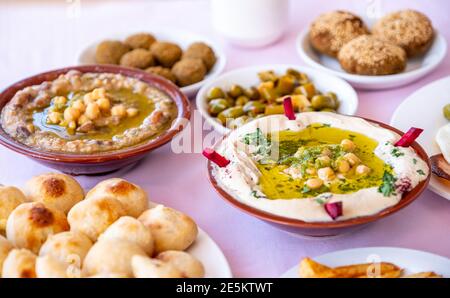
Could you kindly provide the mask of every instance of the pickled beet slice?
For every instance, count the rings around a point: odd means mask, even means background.
[[[216,164],[220,167],[224,167],[227,166],[230,162],[230,161],[212,149],[210,148],[205,148],[202,153],[205,157]]]
[[[423,131],[423,129],[412,127],[393,145],[403,147],[409,147],[417,138]]]
[[[333,203],[328,203],[324,204],[324,207],[329,216],[334,220],[343,214],[343,206],[342,202],[331,202]]]
[[[294,111],[293,105],[292,102],[291,97],[285,97],[283,103],[285,116],[290,120],[295,120],[296,118]]]

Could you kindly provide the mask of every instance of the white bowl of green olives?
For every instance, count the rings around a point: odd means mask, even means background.
[[[286,96],[290,96],[296,113],[315,111],[334,112],[347,115],[354,115],[358,107],[358,97],[353,87],[343,80],[337,77],[311,68],[294,65],[262,65],[238,69],[225,73],[218,77],[207,82],[199,91],[196,98],[197,107],[204,118],[214,129],[224,134],[254,119],[270,115],[284,113],[283,101]]]

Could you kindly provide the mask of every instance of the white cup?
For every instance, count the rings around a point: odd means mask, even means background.
[[[267,45],[279,39],[283,34],[287,25],[289,0],[211,0],[211,10],[212,22],[215,29],[232,43],[238,45],[246,47],[259,47]]]

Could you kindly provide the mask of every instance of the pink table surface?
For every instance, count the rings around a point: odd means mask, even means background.
[[[207,179],[206,162],[200,154],[174,154],[169,144],[149,154],[146,159],[134,166],[107,176],[97,177],[77,177],[87,190],[101,180],[110,177],[122,177],[143,186],[153,200],[179,209],[191,215],[215,240],[223,250],[236,277],[276,277],[295,265],[303,256],[314,256],[337,250],[368,246],[395,246],[423,250],[450,257],[450,202],[429,191],[425,192],[416,202],[396,214],[352,234],[329,240],[306,240],[293,237],[239,211],[226,203],[214,192]],[[119,31],[131,32],[165,26],[178,27],[212,36],[214,32],[210,26],[207,1],[91,1],[82,1],[81,14],[73,19],[64,15],[64,10],[70,9],[60,1],[41,1],[41,3],[21,1],[1,1],[0,6],[0,84],[1,88],[21,78],[40,71],[76,63],[76,55],[88,42]],[[290,26],[284,37],[275,44],[261,49],[246,49],[225,45],[228,61],[227,70],[250,65],[276,63],[304,64],[296,54],[294,46],[296,36],[318,13],[334,9],[346,9],[364,14],[368,6],[380,4],[383,12],[401,8],[413,8],[423,11],[432,19],[435,27],[450,41],[450,29],[448,15],[450,1],[340,1],[315,0],[311,1],[291,1]],[[395,108],[409,95],[422,86],[450,74],[450,58],[448,54],[444,62],[431,75],[405,87],[377,92],[358,91],[360,102],[358,115],[388,122]],[[50,170],[4,148],[0,148],[0,182],[4,184],[22,185],[30,177]],[[123,21],[116,22],[119,15]]]

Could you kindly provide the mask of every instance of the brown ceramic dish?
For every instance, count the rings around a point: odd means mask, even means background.
[[[272,225],[285,231],[295,234],[308,237],[331,237],[350,232],[359,228],[366,224],[379,220],[400,210],[414,201],[426,188],[430,180],[431,170],[427,178],[420,183],[413,189],[405,194],[399,203],[382,211],[374,215],[355,218],[346,220],[330,222],[305,222],[300,220],[274,215],[249,206],[239,201],[219,186],[215,178],[212,174],[213,166],[212,162],[208,160],[208,173],[209,179],[215,189],[220,196],[235,207]],[[422,147],[415,141],[412,147],[416,152],[427,164],[431,168],[428,156]],[[379,125],[384,128],[388,129],[401,135],[404,133],[395,128],[380,122],[368,119],[364,119]],[[219,146],[219,142],[215,147]]]
[[[110,172],[124,167],[138,161],[151,151],[167,143],[178,133],[183,129],[184,119],[190,119],[190,103],[184,94],[173,84],[167,80],[157,76],[137,70],[109,65],[88,65],[84,66],[79,66],[63,68],[39,74],[25,79],[12,85],[4,90],[0,95],[0,112],[18,91],[28,86],[37,85],[45,81],[51,81],[57,78],[60,74],[64,74],[71,70],[77,70],[83,73],[113,73],[135,78],[140,80],[166,93],[177,105],[178,113],[170,128],[155,138],[141,144],[125,149],[117,151],[86,155],[78,154],[55,153],[36,150],[16,141],[10,136],[0,127],[0,144],[16,152],[24,155],[40,163],[63,172],[76,175],[83,174],[97,174]]]

